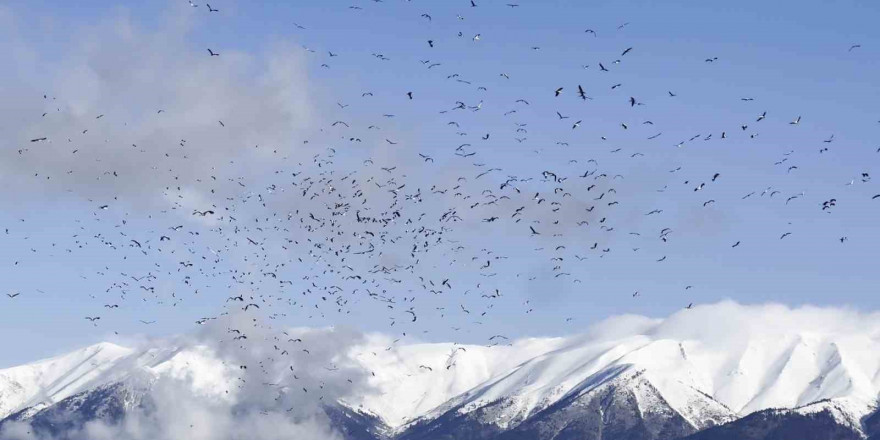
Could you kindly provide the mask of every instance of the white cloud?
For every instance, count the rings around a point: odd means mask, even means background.
[[[880,339],[880,313],[867,313],[845,308],[821,307],[808,305],[795,307],[779,304],[744,305],[731,301],[725,301],[717,304],[698,306],[691,310],[683,310],[657,323],[645,332],[655,338],[690,339],[716,344],[735,343],[757,337],[773,338],[798,334],[820,334],[832,337],[840,335],[853,335],[858,334]]]
[[[0,182],[17,185],[25,197],[69,191],[80,197],[109,199],[125,195],[133,205],[148,203],[164,204],[162,195],[208,190],[243,175],[260,175],[260,170],[277,164],[271,149],[278,148],[287,156],[299,153],[289,146],[299,144],[313,117],[301,50],[282,40],[255,54],[214,48],[223,53],[218,57],[209,56],[205,48],[196,46],[188,40],[196,25],[186,18],[175,17],[154,29],[143,29],[126,16],[101,21],[97,25],[73,31],[67,40],[48,51],[16,31],[19,20],[8,10],[0,12],[0,23],[6,23],[3,46],[12,54],[15,68],[3,73],[4,99],[0,100],[0,130],[5,134],[0,143]],[[45,136],[45,142],[29,142]]]

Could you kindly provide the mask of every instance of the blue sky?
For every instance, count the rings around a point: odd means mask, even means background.
[[[0,183],[10,190],[0,197],[0,227],[11,230],[0,242],[0,276],[4,290],[23,294],[0,300],[0,365],[11,365],[104,339],[161,336],[190,331],[195,319],[224,312],[227,291],[222,280],[206,281],[198,294],[175,273],[156,281],[164,292],[179,291],[183,299],[118,299],[106,290],[123,273],[145,273],[150,264],[177,265],[176,255],[140,258],[135,250],[95,245],[120,232],[150,236],[179,223],[194,231],[217,225],[196,223],[187,213],[165,212],[174,204],[164,181],[143,171],[155,164],[127,150],[106,147],[88,161],[57,155],[27,141],[48,131],[55,146],[71,135],[87,154],[91,146],[176,141],[185,133],[199,162],[187,177],[208,179],[209,166],[225,166],[226,176],[268,186],[280,164],[254,144],[290,149],[293,162],[313,174],[312,154],[332,146],[341,173],[367,158],[399,166],[400,180],[423,189],[468,175],[470,185],[499,186],[505,174],[538,179],[544,169],[573,176],[593,168],[587,159],[596,159],[604,172],[625,176],[614,184],[621,207],[608,213],[617,231],[567,231],[565,269],[582,282],[561,281],[545,270],[550,243],[523,233],[524,225],[491,226],[476,221],[453,232],[456,239],[509,258],[490,282],[467,270],[447,269],[449,255],[425,256],[420,275],[450,277],[458,287],[492,282],[504,292],[504,298],[490,303],[457,291],[456,296],[418,296],[419,325],[406,325],[405,314],[364,300],[354,303],[342,314],[291,307],[273,318],[295,326],[345,325],[368,331],[408,332],[407,338],[484,342],[489,335],[532,336],[574,333],[607,316],[628,313],[664,316],[689,304],[731,299],[746,303],[820,304],[876,310],[878,277],[875,268],[880,202],[878,180],[861,181],[861,174],[880,175],[880,110],[878,4],[857,1],[743,2],[738,3],[519,1],[519,7],[483,0],[474,8],[466,1],[310,1],[249,3],[217,0],[212,13],[183,1],[139,3],[8,1],[0,6],[0,48],[13,62],[1,74],[0,130],[13,135],[0,140]],[[129,170],[130,180],[64,177],[67,167],[101,176],[107,163]],[[465,160],[451,154],[464,141],[475,145],[479,155]],[[478,181],[473,161],[504,169]],[[450,311],[462,306],[488,312],[480,321]],[[100,221],[95,207],[111,200],[113,220]],[[223,245],[205,233],[199,252]],[[514,123],[526,124],[527,140],[517,142]],[[87,237],[90,244],[71,253],[61,250]],[[215,119],[223,119],[233,135],[217,134]],[[449,112],[460,100],[480,111]],[[669,243],[656,239],[663,227],[674,229]],[[594,100],[584,102],[575,96],[579,83]],[[595,242],[613,250],[604,256],[588,249]],[[170,118],[157,123],[156,109],[167,107]],[[336,119],[350,122],[351,131],[330,126]],[[836,207],[823,212],[821,202],[835,198]],[[436,158],[432,164],[418,159],[418,152]],[[172,174],[185,178],[188,170],[178,166]],[[103,316],[95,327],[83,317]],[[290,272],[307,276],[309,268],[299,267]],[[470,85],[446,78],[456,73]],[[646,105],[631,108],[629,96]],[[452,120],[469,136],[458,136]],[[43,175],[66,183],[50,185]],[[206,48],[222,54],[212,60]],[[382,132],[364,130],[374,123]]]

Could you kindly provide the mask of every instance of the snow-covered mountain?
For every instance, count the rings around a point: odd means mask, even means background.
[[[132,354],[133,350],[108,343],[102,343],[65,355],[17,367],[0,370],[0,418],[5,417],[14,412],[24,408],[49,405],[58,402],[87,389],[121,378],[125,373],[116,366]]]
[[[346,367],[363,373],[364,384],[349,380],[332,402],[321,401],[332,425],[349,439],[579,439],[692,439],[873,438],[880,436],[880,415],[876,412],[880,386],[880,320],[846,312],[776,307],[751,308],[727,303],[684,311],[662,321],[634,316],[611,319],[576,337],[519,340],[507,345],[398,344],[375,334],[331,357],[334,368]],[[211,347],[197,346],[132,349],[103,343],[54,358],[0,371],[0,420],[29,422],[42,426],[56,426],[68,414],[76,414],[76,421],[105,416],[117,421],[133,408],[142,407],[154,383],[164,377],[184,378],[192,393],[228,400],[241,367],[226,361]],[[322,377],[320,390],[333,387]]]

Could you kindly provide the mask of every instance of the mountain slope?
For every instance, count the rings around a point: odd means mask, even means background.
[[[110,423],[115,423],[121,421],[128,410],[141,404],[144,394],[142,390],[132,389],[121,382],[107,385],[102,385],[94,389],[81,392],[65,398],[52,405],[41,404],[36,407],[31,407],[12,414],[5,419],[0,420],[0,431],[6,423],[17,422],[27,422],[33,431],[49,435],[55,438],[64,438],[67,433],[80,431],[86,423],[99,420]]]
[[[750,413],[773,407],[791,408],[821,400],[847,398],[851,402],[848,408],[857,419],[868,413],[878,394],[876,385],[867,379],[877,366],[872,359],[864,360],[859,347],[810,335],[793,335],[786,337],[755,337],[737,350],[723,352],[695,341],[654,340],[647,336],[637,336],[605,343],[585,343],[581,341],[529,360],[502,377],[496,378],[453,399],[419,420],[412,432],[445,431],[439,425],[461,423],[465,414],[474,414],[467,419],[483,425],[481,429],[510,430],[550,408],[558,409],[582,397],[581,406],[589,406],[591,391],[605,385],[620,389],[620,384],[611,385],[622,371],[637,371],[641,388],[653,390],[644,396],[628,384],[632,396],[641,396],[633,410],[644,411],[654,405],[661,406],[695,431],[727,422]]]
[[[347,396],[344,401],[348,406],[377,415],[393,428],[398,428],[426,414],[455,397],[496,377],[501,376],[534,357],[557,349],[567,342],[562,338],[534,338],[520,340],[505,346],[485,346],[444,343],[438,344],[416,344],[395,346],[391,351],[385,348],[393,344],[385,338],[373,338],[364,346],[357,348],[351,355],[370,374],[368,382],[374,392],[357,395]]]
[[[795,439],[806,440],[864,440],[866,436],[858,419],[853,418],[852,411],[846,408],[846,402],[824,401],[801,408],[790,410],[771,409],[757,412],[725,425],[705,430],[685,438],[688,440],[791,440]]]
[[[127,413],[135,409],[149,413],[155,411],[156,403],[151,400],[149,390],[135,387],[120,382],[102,386],[67,397],[53,405],[30,408],[17,412],[0,421],[0,433],[3,432],[4,425],[19,422],[26,422],[32,432],[57,440],[66,440],[70,438],[79,438],[78,433],[85,432],[87,423],[100,422],[109,426],[122,423]],[[331,404],[323,407],[323,412],[332,427],[346,440],[387,440],[389,428],[376,418],[350,409],[341,405]]]
[[[120,374],[120,361],[132,354],[133,350],[108,343],[102,343],[64,355],[26,365],[0,370],[0,418],[27,407],[42,404],[49,404],[60,401],[83,390],[112,381],[114,376]]]

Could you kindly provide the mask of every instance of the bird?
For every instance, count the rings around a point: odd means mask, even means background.
[[[7,293],[7,297],[11,298],[15,298],[19,296],[20,294],[20,292],[17,292],[13,294]]]
[[[219,10],[217,9],[213,9],[210,4],[206,4],[206,5],[208,8],[209,12],[219,12]]]
[[[511,313],[540,314],[539,306],[504,304],[530,288],[527,284],[546,282],[565,290],[569,283],[587,283],[592,264],[643,264],[647,258],[671,264],[655,266],[672,278],[687,275],[678,256],[688,252],[701,228],[697,224],[717,217],[740,224],[725,229],[705,246],[729,246],[746,259],[763,249],[750,244],[745,250],[736,238],[722,233],[804,219],[780,238],[786,247],[817,236],[816,245],[836,247],[846,225],[830,218],[839,213],[847,218],[880,206],[880,193],[868,201],[870,163],[846,161],[872,152],[869,149],[847,151],[841,158],[829,153],[815,158],[833,160],[830,169],[788,154],[772,167],[764,166],[765,141],[784,135],[784,126],[802,123],[797,119],[762,122],[781,108],[753,106],[765,98],[736,96],[732,90],[691,100],[695,87],[681,75],[670,83],[644,83],[644,66],[626,43],[610,46],[617,59],[566,59],[577,71],[595,69],[609,81],[594,83],[591,80],[533,75],[520,62],[473,79],[470,60],[511,33],[485,20],[528,11],[526,5],[481,3],[464,25],[443,36],[431,16],[439,11],[416,11],[411,18],[427,32],[397,31],[412,43],[394,54],[422,69],[418,83],[382,80],[389,69],[376,69],[370,63],[406,69],[379,52],[368,58],[302,48],[320,59],[315,65],[340,59],[335,72],[357,71],[382,88],[365,91],[344,86],[344,77],[322,76],[332,94],[314,94],[324,116],[307,129],[296,123],[298,102],[289,102],[284,65],[256,77],[236,52],[209,71],[202,92],[218,96],[226,105],[189,115],[185,96],[133,102],[155,126],[110,113],[116,104],[100,99],[90,101],[83,117],[60,95],[25,107],[17,154],[10,151],[11,181],[37,187],[24,195],[63,190],[86,209],[65,209],[66,227],[37,242],[38,226],[12,205],[5,235],[0,235],[26,277],[41,269],[26,259],[28,246],[41,263],[66,253],[90,286],[84,305],[101,304],[111,320],[140,305],[189,308],[212,301],[226,310],[195,322],[208,327],[224,328],[237,353],[257,353],[261,357],[238,367],[248,373],[277,377],[270,363],[285,359],[282,371],[338,371],[325,357],[328,353],[283,332],[290,321],[304,326],[354,322],[364,315],[404,339],[443,326],[462,333],[482,334]],[[780,206],[779,191],[807,180],[829,200],[825,204]],[[640,139],[656,140],[674,128],[696,130],[678,137],[677,150],[631,148]],[[567,53],[532,44],[509,47],[548,66]],[[749,167],[743,180],[714,168],[704,155],[737,155],[737,168]],[[429,138],[411,150],[409,133],[405,142],[390,139],[413,129]],[[421,359],[412,374],[436,371],[431,365],[453,366],[455,358],[443,364]],[[657,271],[647,271],[630,292],[635,300]],[[380,41],[351,28],[348,37],[376,46]],[[825,177],[850,174],[850,185],[844,188]],[[310,376],[307,390],[314,397],[324,385]],[[821,133],[811,141],[825,148],[834,138]],[[737,201],[741,185],[761,185]],[[737,210],[758,209],[763,215],[728,215]],[[371,97],[368,107],[341,96]],[[586,114],[567,105],[600,106]],[[356,2],[356,10],[368,11],[374,2]],[[810,201],[802,192],[784,203]],[[491,344],[511,342],[499,334],[490,338]],[[468,47],[454,49],[453,33]],[[520,289],[503,298],[498,288]],[[693,120],[688,114],[718,108]],[[791,139],[810,148],[810,137]],[[688,310],[699,298],[681,299]],[[144,87],[136,74],[129,87]],[[374,0],[385,9],[398,2]],[[395,124],[371,125],[379,117]],[[263,384],[289,391],[289,384]],[[343,19],[325,10],[331,23]],[[664,192],[660,204],[649,193]],[[696,68],[725,68],[726,62]],[[86,258],[100,248],[101,259]],[[367,148],[345,149],[346,142]],[[763,78],[772,89],[776,77]]]

